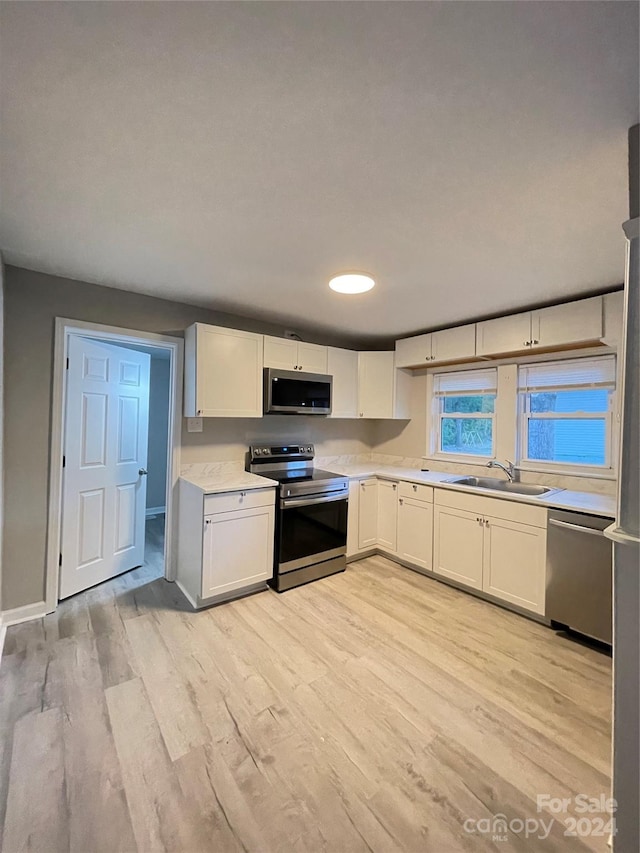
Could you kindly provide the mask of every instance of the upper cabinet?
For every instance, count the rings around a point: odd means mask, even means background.
[[[333,377],[332,388],[332,413],[327,417],[336,418],[358,418],[358,352],[329,346],[326,372]]]
[[[531,317],[529,312],[476,323],[476,352],[478,356],[512,353],[524,350],[528,347],[531,339]]]
[[[263,336],[243,331],[196,323],[185,330],[185,370],[184,417],[262,417],[263,411],[262,388]]]
[[[603,334],[603,299],[599,296],[592,298],[532,311],[531,316],[531,348],[546,347],[550,348],[599,341]]]
[[[476,324],[471,324],[400,340],[396,342],[396,367],[401,368],[414,368],[428,366],[438,363],[472,360],[476,354]]]
[[[310,373],[327,374],[327,362],[328,356],[327,347],[300,341],[270,336],[264,336],[264,367],[304,371]]]
[[[603,343],[612,346],[617,347],[621,345],[623,337],[624,291],[620,290],[613,293],[606,294],[603,298],[604,302],[604,326]]]
[[[406,419],[410,417],[409,412],[410,374],[396,368],[394,351],[389,351],[358,352],[358,418]]]
[[[534,351],[540,349],[559,349],[579,345],[599,342],[603,335],[603,300],[601,296],[481,322],[476,324],[476,355],[481,356],[496,356],[525,351]]]

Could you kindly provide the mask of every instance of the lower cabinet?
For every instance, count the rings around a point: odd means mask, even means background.
[[[434,573],[450,579],[541,615],[544,611],[546,565],[546,509],[518,503],[444,491],[437,496],[434,511]]]
[[[483,590],[490,594],[524,608],[540,614],[544,612],[546,563],[546,529],[495,518],[487,518],[484,531]]]
[[[370,478],[365,480],[361,480],[359,484],[358,519],[358,550],[364,550],[375,547],[377,543],[377,515],[378,483],[377,478]]]
[[[434,512],[434,573],[451,579],[479,590],[483,589],[483,553],[484,531],[480,517],[472,512],[449,507],[436,505]]]
[[[431,571],[433,565],[432,561],[433,543],[433,487],[401,481],[399,486],[397,529],[397,554],[400,559],[423,571]]]
[[[396,553],[398,509],[398,483],[386,480],[379,480],[377,486],[377,544],[379,548],[392,553]]]
[[[275,508],[275,490],[271,488],[208,495],[191,483],[180,480],[177,583],[195,608],[236,596],[264,585],[273,575]]]
[[[227,594],[271,579],[273,572],[274,522],[274,505],[204,516],[202,585],[201,598],[206,599]]]

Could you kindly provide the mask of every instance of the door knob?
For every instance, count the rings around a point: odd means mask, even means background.
[[[138,473],[141,476],[147,475],[147,470],[143,468],[140,468]]]

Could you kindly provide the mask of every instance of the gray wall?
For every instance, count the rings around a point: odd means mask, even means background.
[[[170,380],[170,360],[151,356],[150,366],[149,417],[147,471],[148,469],[146,503],[147,508],[165,507],[166,499],[167,451],[169,416]]]
[[[8,609],[40,601],[44,598],[53,350],[55,317],[62,317],[112,325],[130,329],[180,335],[187,326],[197,321],[271,334],[282,334],[283,328],[276,325],[192,306],[7,266],[5,270],[5,368],[4,372],[5,442],[5,493],[8,497],[5,507],[3,548],[2,607]],[[243,446],[245,437],[256,425],[241,423],[210,424],[202,435],[190,436],[185,433],[185,461],[207,461],[213,446],[224,455]],[[301,335],[314,342],[358,347],[363,342],[330,339],[297,329]],[[328,447],[341,447],[339,421],[327,422]],[[345,446],[360,444],[357,434],[367,437],[369,426],[357,423],[347,428],[353,437]]]

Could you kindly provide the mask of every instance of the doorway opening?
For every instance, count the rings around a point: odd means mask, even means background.
[[[136,568],[150,581],[163,577],[173,581],[174,501],[178,481],[182,398],[183,340],[175,337],[60,319],[56,321],[52,423],[50,495],[47,558],[46,608],[51,613],[59,600]]]

